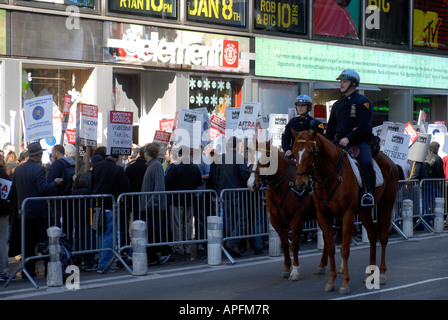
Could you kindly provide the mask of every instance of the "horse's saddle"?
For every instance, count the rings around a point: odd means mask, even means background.
[[[350,162],[352,169],[357,179],[358,183],[361,189],[363,186],[363,184],[361,175],[358,161],[353,157],[358,157],[359,153],[359,149],[355,148],[348,153],[349,162]],[[375,187],[377,187],[381,186],[384,182],[383,176],[381,170],[378,165],[374,158],[372,161],[375,174]]]

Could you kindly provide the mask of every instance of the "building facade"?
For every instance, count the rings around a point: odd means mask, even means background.
[[[108,110],[132,111],[134,116],[133,143],[142,144],[152,141],[155,130],[161,129],[161,122],[173,119],[178,109],[206,107],[209,114],[225,118],[225,107],[239,107],[242,101],[256,101],[261,103],[260,115],[287,113],[297,95],[308,94],[315,100],[313,115],[325,122],[332,102],[340,97],[336,78],[343,69],[350,68],[357,70],[361,77],[360,89],[374,104],[374,126],[386,121],[408,122],[416,120],[420,110],[424,110],[429,122],[447,119],[448,72],[448,4],[442,0],[353,1],[295,0],[71,0],[0,0],[0,122],[9,127],[10,139],[18,147],[24,139],[23,106],[26,99],[48,94],[53,94],[53,118],[60,119],[65,95],[69,94],[81,102],[99,106],[99,122],[98,143],[104,145],[107,138],[106,123]],[[71,110],[69,127],[73,127],[75,110]],[[59,142],[57,133],[47,144]]]

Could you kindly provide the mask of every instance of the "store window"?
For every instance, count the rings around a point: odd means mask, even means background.
[[[290,108],[294,109],[294,102],[299,93],[300,89],[300,84],[291,82],[277,81],[259,81],[258,86],[258,97],[261,104],[261,108],[260,112],[262,116],[267,116],[270,114],[288,114],[288,109]]]
[[[60,8],[65,10],[69,6],[75,6],[79,8],[94,9],[99,9],[99,0],[28,0],[26,1],[18,1],[18,4],[29,5],[31,6],[50,7],[58,9]]]
[[[227,107],[241,107],[241,90],[243,81],[240,79],[235,79],[221,78],[210,76],[190,76],[189,81],[189,105],[190,109],[206,107],[209,115],[216,115],[225,120],[225,111]]]

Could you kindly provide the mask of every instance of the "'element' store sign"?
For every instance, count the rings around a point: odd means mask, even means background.
[[[205,33],[126,24],[110,22],[105,22],[113,26],[105,25],[105,45],[106,51],[105,62],[111,62],[162,67],[240,73],[249,73],[249,61],[238,58],[242,52],[249,52],[249,38]]]

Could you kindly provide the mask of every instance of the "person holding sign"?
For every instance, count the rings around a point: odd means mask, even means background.
[[[312,109],[313,103],[310,97],[306,95],[300,95],[295,99],[295,104],[298,116],[292,118],[286,126],[284,131],[282,134],[282,147],[286,157],[289,157],[293,154],[291,149],[294,141],[294,136],[291,129],[298,131],[310,130],[317,129],[319,133],[323,134],[324,129],[324,125],[319,121],[310,116],[309,113]]]
[[[326,135],[327,138],[343,147],[354,146],[359,147],[359,153],[358,160],[360,164],[366,191],[361,200],[361,206],[374,206],[375,173],[373,168],[370,141],[372,137],[372,121],[373,107],[371,102],[364,96],[358,93],[356,89],[360,83],[360,75],[354,70],[350,69],[346,69],[338,76],[337,80],[340,80],[340,90],[342,97],[334,103],[327,126]]]
[[[6,170],[5,161],[3,157],[0,157],[0,224],[0,281],[7,281],[10,277],[7,272],[9,268],[8,263],[8,256],[9,224],[10,216],[12,211],[9,194],[10,194],[11,183],[11,179]]]

